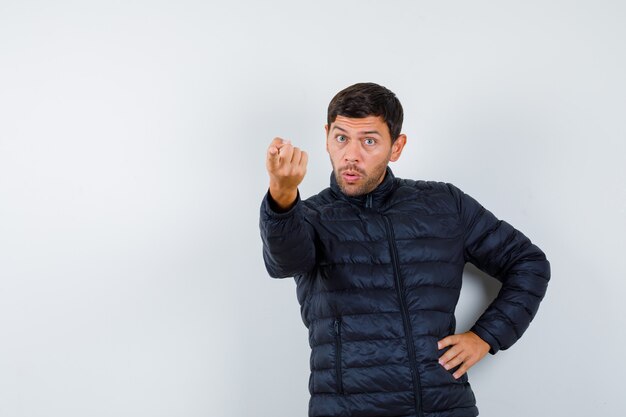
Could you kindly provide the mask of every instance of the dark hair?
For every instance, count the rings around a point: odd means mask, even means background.
[[[341,116],[353,118],[364,118],[370,116],[381,116],[387,125],[392,139],[392,144],[397,139],[401,131],[403,120],[403,109],[401,103],[393,92],[384,87],[374,83],[357,83],[343,90],[336,94],[329,104],[327,116],[327,123],[329,127],[335,120],[337,116]]]

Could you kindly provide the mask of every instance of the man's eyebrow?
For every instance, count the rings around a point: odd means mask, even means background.
[[[336,129],[341,131],[347,133],[347,130],[346,130],[341,127],[337,125],[334,125],[332,129],[330,130],[334,130]]]
[[[372,131],[368,131],[360,132],[361,133],[367,135],[375,134],[379,136],[383,136],[382,135],[379,131],[375,130],[370,130]],[[340,126],[336,125],[335,124],[331,130],[335,130],[336,129],[346,133],[348,133],[348,131]]]

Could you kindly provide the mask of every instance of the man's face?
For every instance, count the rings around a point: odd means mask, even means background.
[[[381,116],[370,116],[363,118],[351,118],[338,115],[331,125],[325,127],[327,136],[326,145],[337,182],[343,193],[349,196],[357,196],[366,194],[374,190],[383,180],[389,161],[397,161],[406,142],[406,135],[400,135],[393,145],[388,127]]]

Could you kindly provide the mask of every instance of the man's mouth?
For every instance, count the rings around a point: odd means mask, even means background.
[[[360,171],[352,169],[344,169],[346,170],[342,170],[341,175],[344,180],[349,183],[355,182],[362,178],[363,174]]]

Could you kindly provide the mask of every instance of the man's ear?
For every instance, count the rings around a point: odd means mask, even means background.
[[[328,139],[329,127],[326,123],[325,127],[326,139],[326,149],[328,153]]]
[[[390,160],[391,162],[395,162],[399,159],[403,149],[406,144],[407,138],[405,134],[400,134],[396,140],[392,145]]]

